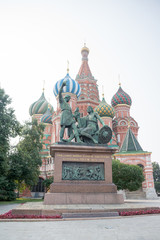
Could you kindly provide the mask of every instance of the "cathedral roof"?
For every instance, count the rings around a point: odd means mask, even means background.
[[[130,127],[129,127],[127,132],[123,143],[120,149],[120,153],[135,152],[143,151],[143,150],[140,145],[138,141],[134,135]]]
[[[76,77],[76,79],[83,79],[88,77],[89,78],[94,80],[94,77],[93,77],[90,69],[88,63],[88,58],[89,50],[84,44],[84,46],[81,51],[82,57],[82,63],[79,71]]]
[[[112,97],[111,104],[113,107],[119,104],[126,104],[130,106],[131,106],[132,102],[131,97],[125,92],[123,90],[121,87],[121,85],[118,90],[114,96]]]
[[[70,77],[69,73],[67,73],[67,75],[62,79],[57,82],[56,83],[53,89],[54,95],[57,96],[60,88],[64,80],[65,82],[66,80],[66,86],[63,87],[63,91],[61,92],[68,93],[72,93],[77,95],[77,97],[79,97],[81,93],[81,91],[79,83],[75,80]]]
[[[113,118],[114,116],[114,110],[110,105],[106,103],[104,96],[101,102],[95,109],[95,110],[99,115],[101,117],[109,117]]]
[[[30,116],[34,115],[35,114],[43,114],[47,111],[49,103],[46,99],[44,95],[44,92],[42,92],[42,94],[40,98],[30,106],[29,111]],[[52,106],[51,105],[51,110],[50,110],[53,114],[53,110],[54,111]]]

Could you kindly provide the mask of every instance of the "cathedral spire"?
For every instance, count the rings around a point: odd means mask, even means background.
[[[93,76],[91,72],[88,64],[88,60],[89,48],[85,46],[87,45],[84,42],[84,45],[82,49],[81,48],[82,60],[81,66],[78,73],[76,77],[76,81],[79,83],[81,90],[81,94],[77,102],[77,108],[78,106],[80,110],[81,108],[81,114],[84,116],[88,115],[87,114],[87,109],[88,105],[92,106],[94,110],[94,108],[98,105],[99,105],[99,93],[97,83],[97,81]]]
[[[81,49],[82,59],[82,63],[79,71],[77,75],[76,79],[84,79],[88,77],[89,78],[93,80],[94,80],[94,77],[93,77],[90,69],[88,63],[88,59],[89,49],[90,48],[86,47],[86,43],[84,43],[84,47]]]
[[[118,74],[119,87],[121,87],[120,74]]]
[[[102,102],[104,99],[104,85],[102,85]]]
[[[67,72],[69,75],[69,61],[67,59]]]
[[[45,86],[45,80],[43,80],[43,87],[42,90],[44,94]]]
[[[84,60],[88,61],[89,48],[86,47],[86,43],[84,43],[84,46],[81,50],[82,58],[82,62]]]

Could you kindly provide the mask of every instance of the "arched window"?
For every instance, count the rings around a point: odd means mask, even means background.
[[[137,165],[143,169],[145,167],[141,164],[139,164]]]
[[[136,164],[143,169],[144,171],[144,166],[141,164]]]

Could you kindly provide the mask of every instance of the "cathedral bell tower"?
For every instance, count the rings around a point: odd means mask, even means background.
[[[87,114],[87,108],[89,105],[93,107],[93,110],[98,104],[99,106],[99,93],[97,83],[97,81],[93,76],[90,70],[88,63],[88,58],[89,50],[84,43],[84,46],[81,51],[82,57],[82,63],[79,71],[76,77],[76,80],[79,84],[81,88],[81,94],[77,101],[77,105],[81,114],[81,116],[86,116]]]

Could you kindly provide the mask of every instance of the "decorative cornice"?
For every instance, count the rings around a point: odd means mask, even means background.
[[[130,108],[132,106],[125,104],[116,104],[118,105],[114,106],[114,108],[121,107],[125,107]]]
[[[103,119],[103,118],[108,119],[112,119],[112,117],[104,116],[100,117]]]
[[[127,153],[117,153],[113,155],[116,156],[125,156],[123,155],[128,156],[142,155],[149,155],[153,153],[151,152],[137,152],[133,153],[135,152],[130,153],[126,152]]]

